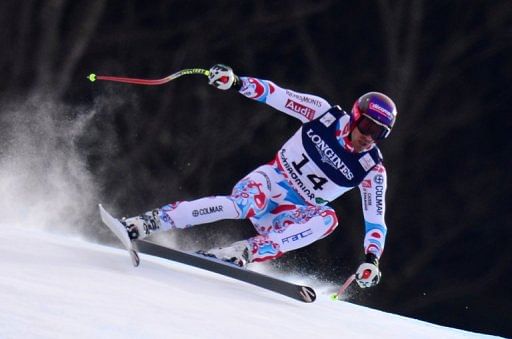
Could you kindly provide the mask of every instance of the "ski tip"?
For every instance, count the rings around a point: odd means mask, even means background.
[[[131,251],[130,249],[130,254],[133,266],[136,267],[138,267],[140,264],[140,259],[137,252],[136,251],[132,249]]]
[[[104,214],[108,214],[108,213],[102,205],[100,202],[98,205],[98,207],[100,214],[101,215],[103,216]],[[103,220],[103,217],[102,218]]]

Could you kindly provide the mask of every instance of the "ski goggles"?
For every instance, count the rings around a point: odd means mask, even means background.
[[[380,140],[384,139],[388,136],[390,132],[390,128],[375,120],[364,113],[359,120],[357,126],[360,132],[365,135],[371,136],[373,140]]]

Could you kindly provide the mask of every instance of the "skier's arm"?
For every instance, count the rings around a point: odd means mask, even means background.
[[[243,95],[254,100],[265,103],[276,109],[300,120],[303,122],[307,122],[316,118],[327,111],[331,106],[326,100],[320,97],[313,95],[296,92],[292,90],[282,88],[270,81],[251,77],[240,77],[242,86],[239,92]]]
[[[385,168],[381,163],[370,171],[359,186],[362,202],[362,206],[365,223],[365,229],[364,248],[365,254],[372,253],[379,259],[383,253],[387,229],[385,219],[385,196],[387,185],[387,176]]]
[[[376,285],[380,280],[381,274],[378,267],[380,258],[383,252],[387,231],[385,220],[385,195],[387,184],[387,177],[385,168],[381,163],[372,169],[361,183],[359,187],[361,194],[362,204],[365,224],[364,250],[366,257],[365,262],[360,265],[356,273],[356,280],[360,287],[371,287]]]
[[[239,77],[235,75],[230,67],[222,65],[215,65],[210,69],[209,84],[224,90],[232,88],[237,90],[243,95],[254,100],[265,103],[276,109],[300,120],[306,122],[315,119],[329,109],[332,106],[323,98],[313,95],[301,93],[282,88],[270,81],[251,77]]]

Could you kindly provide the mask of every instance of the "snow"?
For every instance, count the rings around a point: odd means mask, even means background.
[[[133,267],[126,252],[121,249],[93,243],[69,235],[48,233],[35,228],[1,224],[0,229],[0,338],[230,338],[234,337],[253,338],[447,338],[482,338],[490,336],[440,326],[355,305],[348,302],[331,301],[323,286],[315,286],[319,295],[315,303],[305,304],[235,280],[184,265],[141,254],[141,267]]]

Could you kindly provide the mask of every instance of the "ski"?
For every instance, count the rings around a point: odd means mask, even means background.
[[[199,268],[254,285],[303,302],[310,303],[315,301],[316,297],[315,291],[310,287],[292,283],[275,278],[229,264],[214,258],[210,258],[199,254],[191,254],[168,248],[160,245],[148,240],[136,240],[137,247],[140,253],[151,255]]]
[[[217,259],[208,257],[198,254],[192,254],[183,252],[165,247],[148,240],[136,240],[135,242],[139,252],[167,259],[213,272],[266,289],[297,300],[308,303],[315,301],[316,297],[315,291],[310,287],[296,284],[288,282],[249,270],[240,268],[232,264],[227,263]],[[137,267],[141,263],[133,242],[129,238],[125,228],[118,219],[115,218],[107,212],[100,203],[99,207],[100,215],[103,222],[121,242],[130,255],[133,265]]]
[[[135,267],[139,266],[140,260],[131,240],[130,239],[126,230],[119,220],[110,215],[102,206],[103,205],[99,204],[99,209],[101,218],[103,222],[122,243],[128,252],[130,256],[132,263]]]

